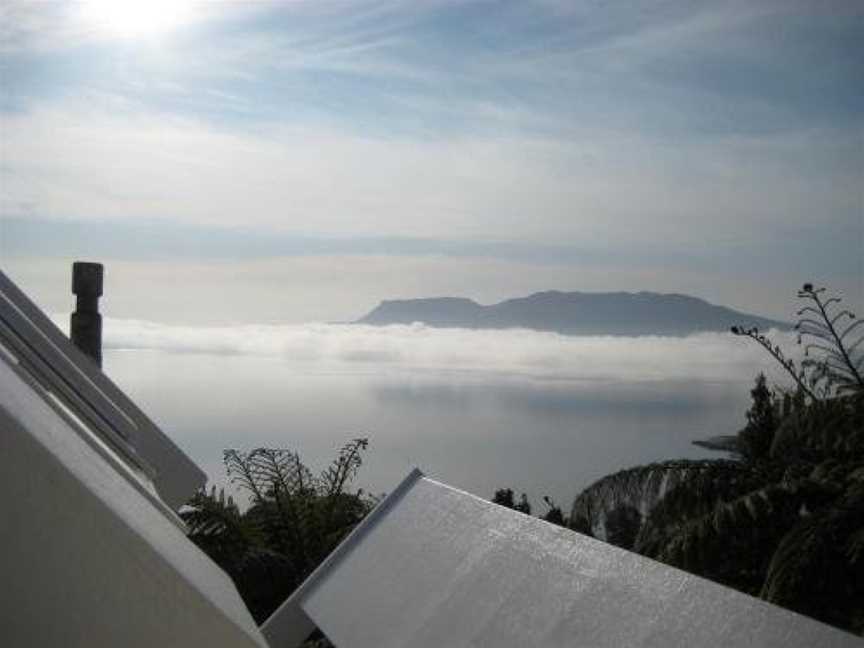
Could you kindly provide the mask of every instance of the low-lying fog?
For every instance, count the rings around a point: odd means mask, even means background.
[[[605,474],[632,465],[668,458],[713,456],[690,441],[737,431],[743,424],[753,378],[760,370],[785,385],[768,355],[751,342],[728,334],[704,334],[683,338],[651,337],[571,337],[525,330],[488,331],[430,328],[420,325],[378,327],[328,324],[243,326],[219,328],[178,327],[138,321],[108,319],[104,329],[105,369],[218,484],[225,480],[220,458],[223,448],[285,447],[297,450],[312,468],[322,468],[342,443],[356,436],[369,436],[371,444],[357,484],[375,492],[389,491],[414,464],[431,476],[487,498],[500,486],[527,492],[538,510],[542,510],[541,496],[549,494],[567,509],[578,490]],[[790,352],[797,350],[789,334],[775,337]]]

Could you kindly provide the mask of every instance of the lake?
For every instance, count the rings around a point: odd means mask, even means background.
[[[771,364],[743,340],[713,334],[688,338],[575,338],[530,332],[445,331],[414,327],[375,329],[321,325],[278,327],[191,330],[147,324],[150,336],[135,335],[137,323],[115,322],[106,328],[105,371],[219,484],[225,483],[221,454],[224,448],[283,447],[298,451],[308,466],[320,471],[346,440],[367,436],[371,443],[356,484],[375,493],[391,490],[413,465],[439,480],[486,498],[503,486],[528,494],[537,511],[544,510],[540,499],[547,494],[567,510],[578,491],[604,475],[629,466],[671,458],[720,456],[691,444],[691,440],[735,432],[742,426],[754,375]],[[197,344],[179,344],[188,338]]]

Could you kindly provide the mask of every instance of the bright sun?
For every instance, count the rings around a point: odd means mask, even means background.
[[[189,0],[87,0],[79,5],[85,22],[109,36],[124,38],[134,38],[157,35],[172,30],[189,20],[193,11],[193,3]]]

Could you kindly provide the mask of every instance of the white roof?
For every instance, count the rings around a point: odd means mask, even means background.
[[[87,357],[76,348],[69,340],[5,274],[0,271],[0,353],[10,358],[26,373],[28,380],[85,423],[90,430],[131,468],[145,475],[152,483],[163,502],[175,510],[182,506],[198,488],[206,483],[206,475]]]
[[[174,511],[203,481],[203,473],[85,357],[81,355],[47,318],[0,272],[0,458],[0,490],[3,494],[3,520],[0,524],[0,552],[4,586],[0,587],[0,626],[3,646],[116,646],[150,648],[154,646],[205,646],[217,648],[266,647],[266,642],[228,576],[186,537],[184,525]]]
[[[722,586],[580,534],[494,504],[432,480],[415,470],[381,503],[261,628],[273,648],[294,648],[317,625],[338,648],[457,647],[523,648],[527,646],[614,648],[634,646],[678,647],[757,646],[768,648],[862,647],[862,640],[841,631]]]

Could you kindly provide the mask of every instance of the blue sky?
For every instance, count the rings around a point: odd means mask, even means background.
[[[175,297],[148,304],[146,294],[116,301],[117,317],[161,312],[171,319],[222,322],[239,316],[217,299],[226,276],[249,297],[242,317],[249,320],[349,319],[385,297],[459,294],[487,301],[541,289],[682,291],[779,317],[791,312],[795,288],[806,279],[831,284],[857,305],[864,301],[864,6],[853,2],[556,2],[364,1],[352,2],[149,2],[146,15],[125,4],[12,2],[0,8],[0,248],[4,267],[52,311],[64,308],[69,260],[83,255],[106,262],[120,292],[170,274]]]

